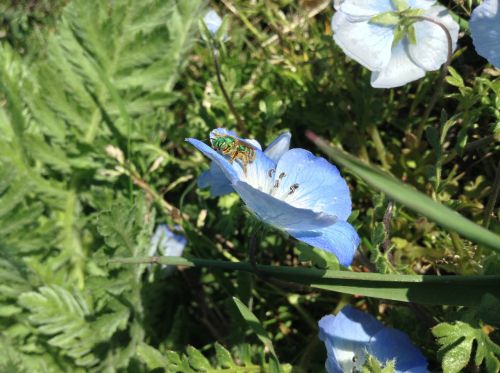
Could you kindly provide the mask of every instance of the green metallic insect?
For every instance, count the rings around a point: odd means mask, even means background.
[[[211,139],[212,148],[217,151],[225,155],[229,155],[231,164],[235,159],[239,159],[241,162],[244,174],[246,174],[247,165],[251,162],[255,160],[256,156],[256,148],[252,145],[244,141],[228,135],[216,135],[216,137]]]

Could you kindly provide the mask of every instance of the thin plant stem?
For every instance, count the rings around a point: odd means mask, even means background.
[[[220,69],[219,60],[219,50],[210,42],[210,47],[212,55],[214,65],[216,73],[217,81],[222,93],[225,100],[227,104],[237,123],[237,127],[239,132],[244,132],[245,128],[245,124],[239,115],[232,101],[227,92],[223,83]]]
[[[451,35],[449,31],[446,26],[442,23],[436,20],[429,17],[421,16],[413,16],[408,18],[411,19],[430,22],[436,25],[442,29],[446,36],[448,49],[446,62],[444,64],[435,89],[432,97],[424,113],[421,121],[417,129],[416,133],[416,137],[415,148],[418,148],[428,119],[436,103],[441,92],[443,86],[444,80],[448,72],[448,69],[451,63],[453,54],[453,44]]]
[[[377,127],[375,125],[371,125],[368,127],[368,131],[373,142],[379,159],[384,169],[389,170],[390,166],[387,160],[387,154],[381,137]]]
[[[499,161],[496,169],[494,182],[492,187],[492,191],[488,200],[484,213],[484,225],[487,229],[489,226],[493,210],[497,200],[500,190],[500,161]]]

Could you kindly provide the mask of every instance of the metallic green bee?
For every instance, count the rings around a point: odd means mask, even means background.
[[[229,155],[231,164],[235,159],[239,159],[242,165],[243,171],[246,175],[247,164],[255,160],[256,156],[256,148],[252,145],[242,140],[233,137],[228,135],[216,135],[216,137],[211,140],[212,148],[225,155]]]

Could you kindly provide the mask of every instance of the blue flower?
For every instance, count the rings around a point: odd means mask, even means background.
[[[346,306],[336,316],[326,315],[319,322],[319,337],[325,344],[327,351],[327,359],[325,366],[328,373],[356,372],[361,370],[368,353],[376,358],[380,363],[385,364],[390,361],[395,361],[395,372],[402,372],[419,373],[428,372],[427,361],[420,351],[413,344],[406,334],[398,330],[386,327],[369,314],[360,311],[350,306]]]
[[[166,224],[159,224],[157,227],[151,239],[149,252],[149,256],[182,256],[185,247],[187,243],[187,239],[185,237],[170,230]],[[175,268],[175,266],[164,265],[162,266],[165,270],[166,274],[171,274]]]
[[[250,211],[262,221],[286,232],[297,239],[311,245],[335,254],[341,264],[346,266],[350,264],[360,240],[354,228],[346,221],[351,212],[351,201],[348,187],[337,168],[321,157],[317,157],[303,149],[293,149],[282,152],[277,150],[278,145],[274,145],[268,153],[264,152],[255,143],[255,159],[248,164],[246,174],[239,159],[231,163],[228,158],[197,139],[189,138],[188,142],[193,145],[216,164],[229,182],[232,189],[237,192]],[[217,129],[211,132],[211,138],[215,136],[230,136],[239,139],[234,133],[223,129]],[[286,140],[277,140],[283,150],[289,145],[282,147]]]
[[[220,27],[222,23],[222,20],[218,14],[212,9],[210,9],[206,14],[203,19],[203,21],[207,27],[207,28],[212,35],[215,35]]]
[[[212,162],[209,170],[202,173],[198,179],[198,186],[201,188],[205,188],[210,187],[212,196],[216,197],[228,194],[234,192],[230,182],[216,162]],[[280,158],[285,152],[289,150],[291,135],[288,131],[280,135],[268,146],[264,152],[265,155],[277,163]],[[258,149],[261,149],[261,145],[255,140],[243,139],[244,141],[249,143]],[[238,138],[234,132],[222,129],[219,131],[228,135]],[[211,138],[213,138],[213,134],[211,134]]]
[[[371,85],[376,88],[390,88],[400,86],[423,77],[427,71],[437,70],[447,60],[448,48],[447,38],[443,30],[436,24],[426,21],[415,21],[409,17],[422,16],[433,19],[443,24],[451,34],[452,40],[452,49],[455,49],[458,36],[459,27],[444,6],[434,5],[436,0],[380,0],[376,1],[354,0],[338,0],[334,1],[336,12],[332,19],[333,38],[347,55],[372,71]]]
[[[500,0],[484,0],[482,4],[475,8],[472,14],[469,24],[471,31],[473,42],[477,53],[484,57],[493,65],[500,69]]]

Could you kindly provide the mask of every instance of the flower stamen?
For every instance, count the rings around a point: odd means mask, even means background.
[[[290,190],[288,194],[289,195],[293,194],[299,187],[299,185],[300,184],[297,183],[293,184],[291,187],[290,185]]]

